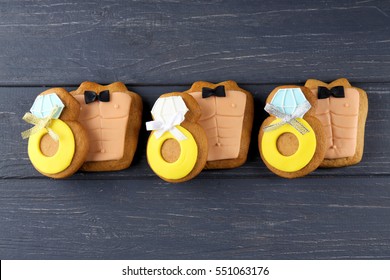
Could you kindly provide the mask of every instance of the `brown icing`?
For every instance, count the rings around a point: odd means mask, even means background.
[[[122,158],[124,153],[125,138],[126,130],[132,98],[128,94],[121,92],[110,92],[110,102],[100,102],[96,101],[89,104],[85,104],[84,95],[76,95],[74,96],[80,104],[80,115],[78,121],[82,123],[87,132],[89,138],[90,146],[86,161],[99,161],[118,160]]]
[[[357,142],[358,117],[359,113],[359,92],[354,88],[344,88],[345,98],[336,98],[332,97],[324,99],[318,99],[316,112],[316,116],[321,122],[328,138],[328,148],[325,157],[327,159],[334,159],[353,156],[355,154]],[[311,88],[312,91],[316,97],[318,93],[318,88]]]
[[[227,159],[236,159],[239,155],[246,102],[246,94],[240,91],[230,90],[226,90],[226,97],[217,97],[213,96],[206,98],[202,98],[202,92],[194,92],[190,93],[196,100],[200,106],[202,114],[199,123],[205,131],[208,139],[208,148],[209,146],[207,161],[211,161]]]

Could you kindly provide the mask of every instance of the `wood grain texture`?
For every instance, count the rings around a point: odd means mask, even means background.
[[[166,1],[152,0],[144,1],[104,0],[100,1],[28,0],[0,1],[0,194],[0,259],[303,259],[390,259],[390,93],[390,2],[377,0],[265,1]],[[247,163],[238,168],[229,170],[206,170],[193,180],[175,186],[160,180],[148,167],[145,156],[147,133],[142,125],[138,148],[131,168],[118,172],[78,173],[66,180],[54,180],[42,177],[30,164],[27,154],[27,141],[21,139],[20,132],[30,127],[21,120],[37,95],[51,86],[67,86],[69,90],[74,89],[83,81],[90,80],[105,84],[120,80],[142,96],[144,103],[143,123],[151,119],[150,110],[156,99],[163,93],[187,90],[195,80],[218,82],[229,79],[237,81],[241,87],[253,93],[255,106],[252,140]],[[340,77],[349,78],[352,84],[367,91],[369,103],[364,156],[360,164],[346,168],[317,170],[305,178],[293,180],[282,179],[269,172],[260,159],[256,139],[260,125],[267,115],[263,110],[265,99],[274,87],[284,84],[303,84],[308,77],[329,81]]]
[[[222,259],[272,258],[285,259],[361,258],[368,259],[390,258],[390,227],[389,182],[387,176],[373,179],[365,177],[351,178],[343,181],[341,186],[339,177],[320,180],[311,178],[297,179],[294,183],[276,178],[250,179],[222,179],[211,181],[193,180],[181,185],[171,185],[158,180],[96,180],[92,181],[68,180],[57,181],[49,180],[14,180],[6,184],[1,181],[0,214],[0,258],[47,259],[53,258],[134,259]]]
[[[244,83],[303,83],[306,78],[317,78],[323,80],[331,80],[335,77],[347,76],[354,82],[390,82],[390,2],[378,0],[370,1],[351,0],[301,1],[292,2],[288,0],[276,1],[269,0],[263,1],[250,0],[240,1],[163,1],[159,0],[141,1],[109,0],[75,1],[53,0],[33,1],[1,1],[0,11],[0,85],[51,85],[60,84],[77,85],[86,80],[108,83],[118,80],[128,83],[153,85],[189,84],[197,80],[211,80],[215,82],[231,79]]]

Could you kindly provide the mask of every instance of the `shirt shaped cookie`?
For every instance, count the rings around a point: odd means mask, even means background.
[[[321,167],[338,167],[352,165],[360,162],[363,154],[364,140],[364,131],[368,108],[368,102],[366,93],[362,90],[351,86],[347,79],[342,78],[327,84],[321,81],[311,79],[306,82],[306,86],[310,88],[317,101],[316,117],[320,120],[326,133],[328,140],[328,145],[324,160],[321,164]]]
[[[137,145],[142,113],[142,102],[140,97],[135,93],[128,91],[124,83],[118,82],[105,86],[91,82],[83,82],[76,91],[71,92],[80,104],[80,111],[79,122],[85,127],[89,137],[90,147],[85,164],[81,167],[83,171],[108,171],[125,169],[131,164]]]
[[[194,83],[190,89],[186,92],[195,98],[201,109],[201,116],[199,123],[205,131],[208,139],[208,150],[207,163],[205,169],[233,168],[242,165],[246,160],[249,147],[253,120],[253,98],[250,93],[242,89],[233,81],[227,81],[217,84],[200,81]]]

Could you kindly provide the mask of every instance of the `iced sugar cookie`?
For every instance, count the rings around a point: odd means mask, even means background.
[[[147,122],[146,127],[148,131],[152,131],[149,137],[147,145],[147,160],[152,170],[162,179],[169,182],[183,182],[191,179],[200,173],[206,164],[208,147],[206,134],[203,129],[198,123],[201,113],[199,106],[193,97],[185,93],[174,92],[174,93],[165,94],[158,98],[152,109],[153,121]]]
[[[124,84],[120,82],[116,82],[106,86],[91,82],[83,82],[77,90],[70,92],[79,103],[80,113],[78,120],[85,128],[89,138],[90,148],[86,160],[81,169],[85,171],[109,171],[125,169],[130,166],[137,146],[142,114],[142,101],[139,95],[128,90]]]
[[[84,129],[77,120],[79,113],[79,103],[67,91],[61,88],[54,88],[43,92],[36,98],[29,112],[22,119],[35,126],[21,133],[23,138],[29,138],[28,145],[28,153],[30,160],[35,168],[44,175],[54,178],[64,178],[69,176],[76,172],[85,161],[89,147],[87,134]]]
[[[326,148],[326,136],[318,119],[314,116],[315,108],[315,101],[309,89],[305,87],[293,86],[281,86],[274,89],[268,97],[266,101],[265,110],[271,115],[263,123],[260,129],[259,136],[259,150],[262,158],[267,167],[273,172],[281,177],[290,178],[294,178],[303,176],[311,172],[317,168],[323,160]]]
[[[253,120],[253,97],[249,92],[239,87],[235,81],[227,81],[217,84],[200,81],[194,83],[190,89],[186,92],[195,98],[201,109],[201,115],[199,123],[205,131],[208,141],[208,154],[205,169],[217,169],[232,168],[240,166],[246,161],[250,142]]]
[[[352,87],[347,79],[342,78],[327,84],[318,80],[311,79],[306,82],[305,86],[311,89],[313,95],[317,102],[316,117],[320,120],[327,135],[328,144],[325,157],[320,166],[323,167],[338,167],[351,165],[359,163],[362,159],[364,144],[364,132],[368,109],[368,101],[366,92],[359,88]]]

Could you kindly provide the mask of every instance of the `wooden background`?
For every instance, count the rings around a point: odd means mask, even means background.
[[[353,0],[348,1],[274,0],[258,1],[118,1],[0,0],[0,209],[0,259],[303,259],[390,259],[390,109],[390,1]],[[85,80],[108,83],[118,80],[125,82],[129,88],[142,96],[145,108],[144,121],[150,120],[150,108],[161,93],[186,90],[196,80],[218,81],[235,79],[242,87],[252,92],[255,99],[255,119],[252,144],[248,161],[244,166],[233,170],[204,171],[191,182],[174,185],[163,182],[150,171],[145,158],[145,143],[148,133],[142,128],[139,147],[132,167],[124,171],[104,173],[78,173],[66,180],[53,180],[43,177],[32,168],[27,155],[27,141],[21,139],[20,132],[29,127],[21,119],[39,93],[52,86],[61,86],[72,89]],[[259,158],[256,139],[260,124],[265,117],[263,110],[265,98],[274,87],[283,84],[303,84],[308,77],[329,81],[346,76],[354,85],[367,90],[370,106],[366,129],[366,145],[363,161],[358,165],[341,169],[318,170],[303,179],[289,180],[279,178],[269,172]]]

